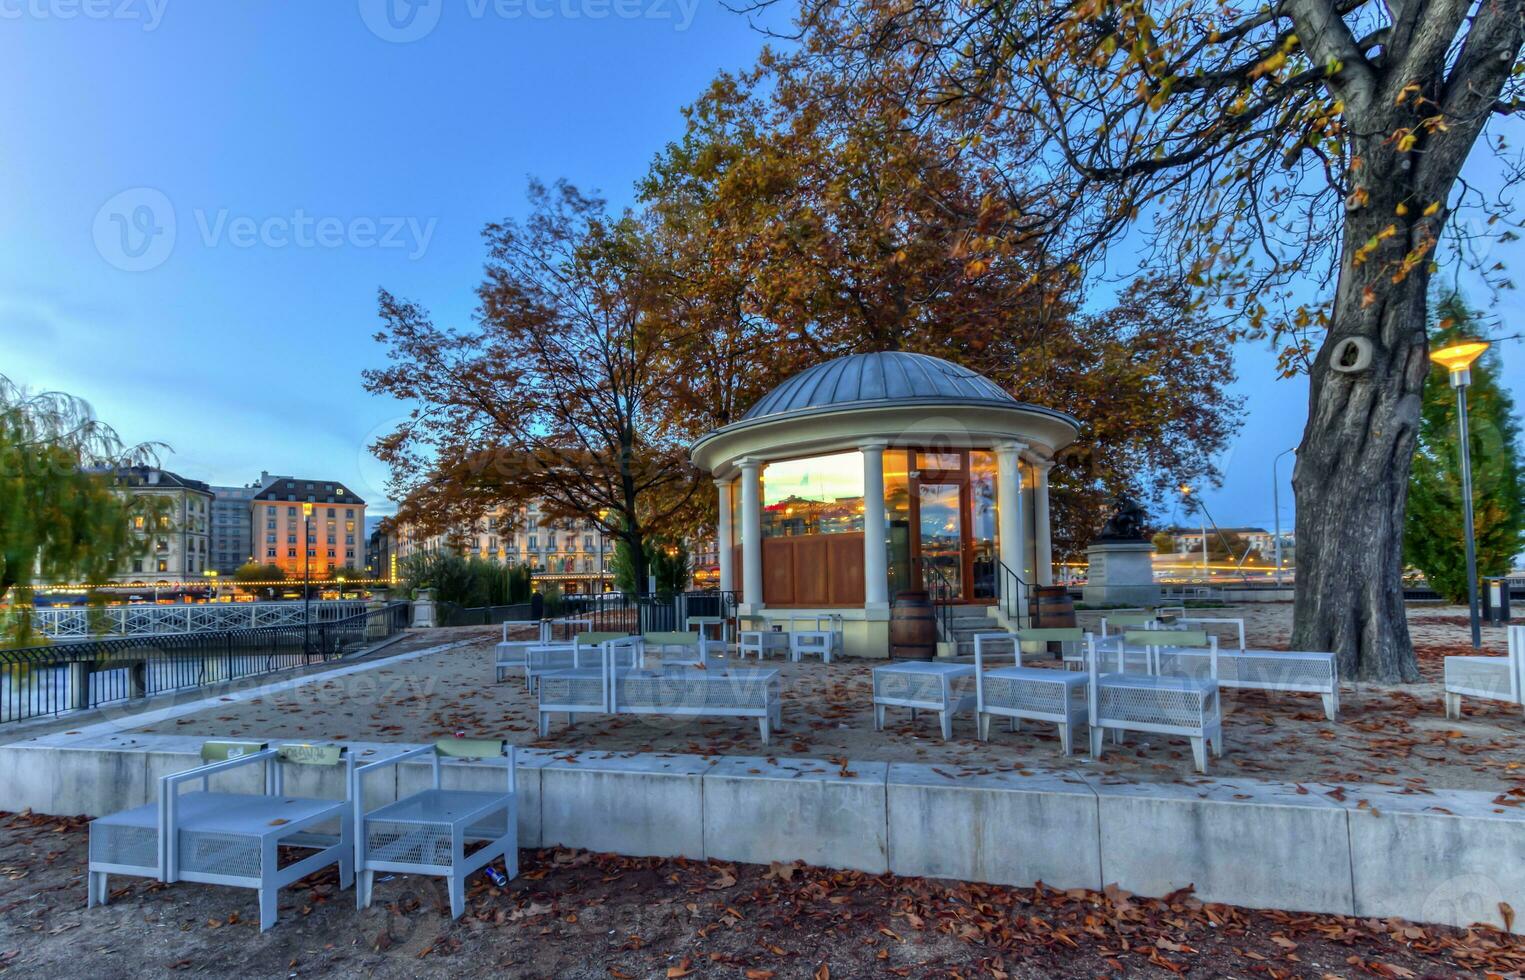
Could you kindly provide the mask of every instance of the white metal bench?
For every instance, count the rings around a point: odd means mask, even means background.
[[[458,920],[465,910],[465,878],[501,856],[508,879],[518,875],[516,764],[514,747],[501,740],[447,739],[356,768],[350,779],[356,829],[353,863],[359,875],[356,899],[358,908],[368,908],[372,904],[374,877],[377,872],[433,875],[446,878],[452,918]],[[367,812],[363,805],[363,777],[369,773],[427,754],[432,764],[432,787]],[[465,761],[502,760],[507,772],[504,792],[442,789],[441,758]],[[486,846],[466,855],[465,844],[485,841]]]
[[[1022,643],[1060,643],[1062,648],[1083,646],[1088,636],[1079,628],[1048,628],[1025,630],[1010,634],[978,634],[974,637],[976,697],[980,740],[988,742],[992,717],[1008,718],[1012,732],[1018,730],[1022,720],[1048,722],[1057,725],[1063,754],[1072,755],[1074,729],[1087,724],[1088,675],[1067,670],[1021,666]],[[985,669],[989,660],[1006,652],[995,648],[1010,644],[1014,665]]]
[[[1206,773],[1208,746],[1216,756],[1222,753],[1222,715],[1217,677],[1217,639],[1201,631],[1166,632],[1147,630],[1124,633],[1123,650],[1136,645],[1145,647],[1149,664],[1157,663],[1162,651],[1159,637],[1167,636],[1172,647],[1206,647],[1209,659],[1209,677],[1152,674],[1102,673],[1099,666],[1103,654],[1092,637],[1088,644],[1089,712],[1091,755],[1100,759],[1104,732],[1110,729],[1119,739],[1126,730],[1184,736],[1190,740],[1197,771]]]
[[[943,740],[951,739],[954,714],[975,706],[976,698],[971,684],[976,667],[970,665],[944,662],[907,661],[873,668],[872,675],[875,732],[884,729],[886,707],[903,707],[911,709],[913,722],[919,710],[938,711]]]
[[[833,652],[836,647],[836,634],[829,630],[791,630],[788,635],[791,661],[798,662],[808,655],[819,655],[826,664],[831,664]]]
[[[1209,626],[1234,626],[1237,631],[1237,650],[1243,651],[1247,650],[1245,622],[1243,618],[1189,616],[1185,615],[1171,618],[1164,628],[1195,628]]]
[[[278,890],[330,864],[339,865],[341,888],[353,882],[353,828],[348,799],[330,800],[287,796],[284,791],[285,765],[346,766],[345,789],[353,766],[350,754],[336,745],[285,744],[272,749],[261,743],[214,741],[202,745],[200,767],[161,777],[158,802],[97,819],[90,826],[87,906],[106,904],[109,896],[108,876],[112,873],[154,877],[169,884],[180,880],[247,888],[257,890],[261,933],[276,924]],[[255,763],[264,764],[264,794],[215,791],[211,787],[212,777]],[[311,852],[282,867],[279,859],[282,846]],[[182,785],[199,781],[199,789],[183,793]]]
[[[1339,686],[1337,660],[1333,653],[1245,650],[1219,651],[1217,655],[1218,687],[1284,693],[1312,693],[1320,696],[1328,721],[1337,721],[1339,706]],[[1208,651],[1165,646],[1157,655],[1156,672],[1168,675],[1209,676]],[[1161,631],[1167,638],[1171,631]]]
[[[624,648],[642,645],[641,637],[630,637],[601,644],[599,666],[544,673],[539,680],[538,730],[541,737],[549,736],[551,715],[566,714],[570,725],[578,714],[648,714],[749,717],[758,719],[762,741],[767,745],[773,728],[781,724],[781,692],[778,669],[721,669],[674,665],[659,669],[623,666],[632,659]]]
[[[1461,697],[1474,697],[1520,705],[1525,704],[1525,626],[1510,626],[1508,630],[1508,651],[1505,657],[1476,655],[1446,657],[1444,664],[1444,699],[1447,718],[1461,718]]]
[[[773,728],[781,725],[780,673],[777,669],[755,668],[706,669],[681,665],[655,669],[612,669],[613,713],[716,717],[727,716],[757,719],[762,745],[769,745]]]

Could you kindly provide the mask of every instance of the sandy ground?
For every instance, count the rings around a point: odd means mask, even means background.
[[[1083,977],[1519,977],[1525,969],[1525,940],[1482,928],[1466,931],[1382,921],[1203,905],[1186,893],[1151,901],[1122,893],[1018,889],[777,865],[769,867],[593,855],[563,850],[522,853],[520,876],[500,890],[478,874],[469,885],[467,914],[452,923],[438,880],[403,875],[377,884],[376,905],[360,912],[331,869],[317,873],[281,892],[277,926],[260,935],[254,894],[246,890],[115,877],[108,907],[85,909],[86,832],[80,819],[0,814],[0,975],[55,980],[108,980],[176,975],[258,977],[553,977],[574,980],[707,978],[840,980],[862,977],[1078,978]]]
[[[1466,652],[1465,609],[1426,607],[1411,609],[1411,622],[1427,683],[1404,687],[1344,685],[1339,722],[1326,722],[1317,696],[1224,691],[1226,756],[1213,762],[1209,773],[1341,784],[1376,782],[1420,788],[1469,788],[1493,791],[1525,790],[1525,716],[1518,707],[1471,700],[1461,721],[1445,720],[1437,677],[1444,654]],[[491,665],[495,629],[431,630],[429,637],[473,640],[458,649],[336,680],[315,681],[278,697],[227,704],[139,730],[143,732],[230,737],[427,741],[460,731],[504,736],[522,745],[619,751],[671,751],[710,755],[759,753],[757,725],[741,719],[689,719],[628,715],[606,720],[583,720],[570,729],[558,716],[548,739],[537,740],[535,703],[518,678],[496,684]],[[979,743],[972,713],[957,717],[952,741],[942,742],[935,715],[922,715],[913,723],[907,710],[891,711],[886,732],[873,732],[870,672],[879,661],[846,660],[828,664],[769,661],[781,670],[784,692],[783,728],[768,751],[780,756],[926,762],[964,771],[1065,764],[1052,726],[1027,725],[1017,734],[996,726],[990,743]],[[1100,763],[1077,756],[1069,764],[1092,770],[1165,780],[1191,775],[1190,751],[1185,741],[1161,736],[1132,736],[1124,746],[1109,746]],[[1290,605],[1265,604],[1212,610],[1211,615],[1245,617],[1250,647],[1284,648],[1290,629]],[[1505,641],[1503,629],[1489,629],[1484,647],[1502,653]],[[1101,614],[1082,612],[1082,625],[1094,625]]]

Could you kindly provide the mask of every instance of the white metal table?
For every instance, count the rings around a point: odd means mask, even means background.
[[[945,740],[951,738],[953,716],[960,711],[972,709],[977,703],[973,683],[976,668],[970,664],[912,661],[876,667],[873,671],[873,694],[875,731],[883,730],[886,706],[911,708],[913,722],[919,709],[939,712],[942,736]]]

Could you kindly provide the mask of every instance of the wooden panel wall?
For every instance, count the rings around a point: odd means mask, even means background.
[[[860,532],[839,534],[770,538],[763,541],[763,601],[770,607],[806,607],[861,606],[864,599],[863,566],[863,536]],[[740,569],[741,559],[738,547],[735,567]],[[736,580],[740,589],[740,575]]]

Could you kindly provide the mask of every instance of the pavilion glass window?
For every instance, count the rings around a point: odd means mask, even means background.
[[[763,468],[761,529],[763,538],[862,532],[864,520],[863,481],[863,460],[861,452],[851,452],[770,463]]]

